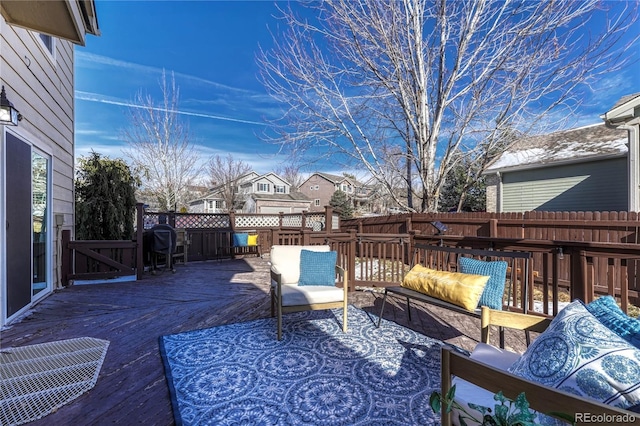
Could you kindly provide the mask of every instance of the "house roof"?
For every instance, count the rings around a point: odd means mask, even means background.
[[[309,202],[310,200],[307,196],[299,192],[293,192],[286,194],[263,194],[251,193],[250,196],[255,199],[270,200],[274,200],[286,202]]]
[[[85,34],[100,35],[98,24],[95,4],[95,0],[64,0],[60,1],[40,0],[21,1],[9,0],[3,0],[0,4],[0,11],[7,23],[71,41],[76,44],[85,45]]]
[[[312,176],[316,175],[334,184],[334,185],[340,183],[344,181],[348,181],[357,186],[361,184],[357,180],[353,180],[352,178],[344,176],[331,174],[322,172],[314,172],[304,181],[302,185],[304,185]]]
[[[633,94],[623,96],[611,109],[601,116],[604,121],[614,125],[620,125],[627,121],[640,116],[640,92]]]
[[[612,129],[602,124],[596,124],[583,127],[551,133],[551,134],[528,137],[517,141],[490,164],[484,174],[489,174],[497,172],[538,168],[550,165],[556,165],[589,161],[597,159],[624,156],[627,152],[627,131]]]

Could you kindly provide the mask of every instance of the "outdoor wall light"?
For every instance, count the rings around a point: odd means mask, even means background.
[[[22,116],[9,100],[7,98],[4,86],[3,84],[0,94],[0,124],[7,125],[11,125],[15,126],[19,123],[17,122],[22,120]]]

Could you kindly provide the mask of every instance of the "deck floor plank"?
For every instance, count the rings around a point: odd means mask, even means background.
[[[0,332],[0,348],[28,345],[85,336],[109,340],[110,346],[97,383],[93,389],[46,417],[30,425],[76,425],[137,424],[174,425],[169,393],[159,352],[158,338],[163,335],[270,317],[268,260],[254,257],[241,259],[190,263],[178,266],[175,275],[167,272],[156,275],[146,275],[138,282],[73,286],[57,291],[40,302],[23,319]],[[479,320],[443,309],[412,304],[412,322],[408,321],[405,302],[388,299],[383,317],[425,334],[471,350],[479,339]],[[377,317],[382,303],[382,293],[367,291],[350,292],[350,303],[371,313],[373,318]],[[523,350],[523,342],[507,334],[507,344],[518,350]]]

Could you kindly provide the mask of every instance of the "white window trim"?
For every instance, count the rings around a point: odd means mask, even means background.
[[[32,32],[32,36],[35,38],[37,43],[40,48],[45,54],[45,55],[54,66],[56,63],[56,54],[57,40],[55,37],[44,34],[37,32]],[[51,37],[51,41],[52,47],[51,52],[47,47],[41,37],[41,34],[45,36]]]

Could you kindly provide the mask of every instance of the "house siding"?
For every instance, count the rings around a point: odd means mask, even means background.
[[[504,173],[502,181],[502,212],[547,211],[627,211],[627,169],[626,158],[616,158],[604,160],[527,170]],[[495,199],[499,196],[496,190]]]
[[[31,147],[32,151],[41,152],[50,159],[50,202],[47,214],[48,223],[53,224],[54,214],[64,215],[64,224],[59,230],[70,230],[74,234],[74,194],[73,190],[74,162],[74,47],[71,42],[58,39],[54,40],[54,56],[46,51],[37,33],[21,28],[8,25],[4,19],[0,19],[0,76],[8,97],[24,118],[15,126],[0,127],[1,166],[0,179],[6,185],[10,179],[6,175],[6,165],[13,160],[6,157],[5,146],[6,134],[11,133]],[[37,297],[48,294],[59,284],[59,278],[55,272],[59,259],[57,238],[60,232],[50,232],[51,257],[46,271],[51,286]],[[0,233],[0,252],[6,253],[6,234]],[[6,286],[6,269],[2,275],[2,285]],[[7,205],[3,204],[2,216],[6,216]],[[8,318],[2,315],[0,325]],[[4,204],[5,193],[0,198]],[[0,217],[2,223],[6,217]]]
[[[336,189],[334,183],[316,174],[314,174],[308,178],[300,188],[300,192],[302,193],[312,200],[310,207],[310,212],[325,212],[325,206],[329,205],[332,196]],[[315,205],[315,200],[319,199],[320,201],[319,205]],[[315,189],[316,185],[319,189]],[[311,187],[315,188],[311,189]]]

